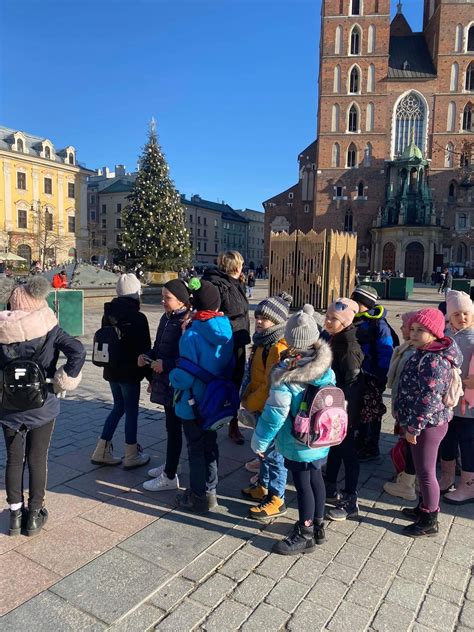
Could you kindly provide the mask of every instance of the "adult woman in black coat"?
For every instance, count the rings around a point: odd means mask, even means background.
[[[229,251],[218,254],[218,268],[207,269],[204,274],[203,279],[211,282],[218,288],[221,299],[220,310],[229,318],[233,331],[235,366],[233,378],[234,383],[240,388],[245,370],[246,353],[245,348],[251,341],[250,334],[249,306],[244,285],[241,279],[243,265],[244,261],[242,255],[237,251]],[[243,436],[239,431],[237,419],[230,421],[229,430],[229,436],[236,444],[241,445],[245,442]]]

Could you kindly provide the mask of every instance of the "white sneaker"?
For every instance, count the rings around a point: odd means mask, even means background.
[[[159,478],[164,471],[166,463],[161,465],[155,468],[150,469],[148,472],[148,476],[152,478]],[[177,469],[177,474],[181,473],[181,466],[179,463]]]
[[[179,489],[179,482],[177,474],[173,479],[169,479],[162,471],[161,475],[156,478],[144,482],[143,485],[144,489],[155,492],[159,491]]]

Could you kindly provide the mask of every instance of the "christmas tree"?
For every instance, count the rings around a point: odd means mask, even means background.
[[[190,264],[191,254],[188,231],[185,224],[185,212],[178,192],[169,176],[169,168],[158,142],[155,123],[153,119],[150,125],[149,137],[140,159],[139,170],[132,192],[128,197],[129,203],[123,213],[123,246],[130,257],[148,269],[158,271],[176,270]]]

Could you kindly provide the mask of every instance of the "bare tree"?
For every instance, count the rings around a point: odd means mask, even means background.
[[[32,204],[32,209],[35,219],[35,225],[34,240],[38,248],[39,255],[41,264],[44,269],[47,257],[52,254],[52,258],[56,258],[55,248],[60,244],[61,240],[59,233],[59,226],[54,224],[54,215],[47,205],[42,205],[38,202],[35,208]]]

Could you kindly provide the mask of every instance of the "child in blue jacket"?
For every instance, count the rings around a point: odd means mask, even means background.
[[[205,384],[181,368],[174,368],[170,374],[170,382],[176,392],[174,404],[176,415],[183,420],[183,429],[187,441],[190,471],[190,488],[176,497],[178,505],[195,513],[203,514],[217,506],[216,493],[218,478],[218,451],[216,430],[203,430],[195,416],[193,400],[199,405],[205,392]],[[226,374],[233,357],[233,346],[232,329],[229,319],[221,312],[217,311],[221,301],[218,289],[210,282],[194,278],[189,281],[189,287],[192,292],[192,303],[195,310],[192,316],[191,326],[183,333],[179,343],[180,357],[186,358],[216,376]]]
[[[272,372],[270,394],[264,409],[258,421],[252,440],[251,446],[255,453],[262,456],[274,440],[276,448],[285,458],[285,465],[292,473],[297,495],[299,518],[292,532],[284,539],[276,543],[272,549],[276,554],[293,555],[309,552],[315,548],[315,544],[322,544],[325,540],[324,521],[323,523],[326,493],[321,471],[321,467],[327,460],[328,448],[317,449],[309,448],[295,439],[292,434],[292,420],[297,414],[306,386],[310,384],[321,387],[335,384],[335,375],[331,368],[332,354],[327,343],[319,339],[319,329],[313,316],[314,310],[311,305],[305,305],[302,310],[293,315],[286,324],[285,335],[289,348]]]

